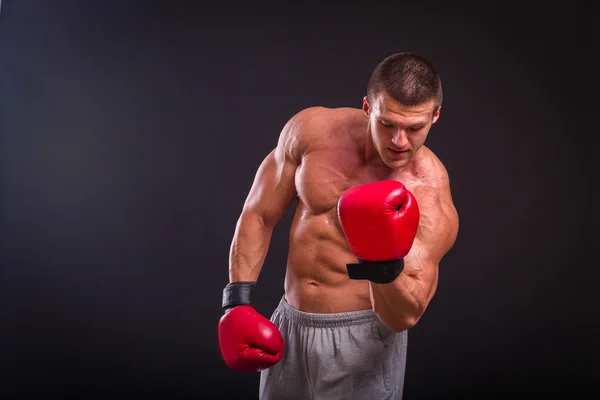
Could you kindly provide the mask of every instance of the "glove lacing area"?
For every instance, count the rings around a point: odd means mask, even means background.
[[[222,309],[225,311],[233,307],[241,305],[252,305],[252,295],[256,285],[256,282],[250,281],[240,281],[236,282],[232,282],[226,285],[223,291],[222,304]]]
[[[386,284],[395,280],[402,272],[404,268],[404,259],[400,257],[400,259],[388,261],[367,261],[359,259],[357,263],[347,264],[348,275],[350,279],[365,279],[378,284]]]

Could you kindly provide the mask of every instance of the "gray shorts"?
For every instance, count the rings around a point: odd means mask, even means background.
[[[392,399],[397,400],[402,399],[407,349],[407,331],[395,333],[382,323],[372,310],[327,314],[313,314],[300,311],[290,306],[283,297],[270,319],[281,331],[285,344],[285,351],[282,360],[274,366],[260,373],[260,400],[303,399],[325,400],[374,399],[381,400]]]

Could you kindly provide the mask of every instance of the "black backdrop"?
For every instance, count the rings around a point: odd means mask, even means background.
[[[433,128],[427,143],[448,167],[461,224],[457,244],[442,263],[439,290],[424,318],[410,332],[405,399],[464,397],[485,393],[575,393],[591,378],[591,347],[584,342],[584,320],[598,318],[585,298],[591,277],[583,260],[581,230],[594,214],[587,209],[590,184],[583,184],[581,130],[573,124],[586,118],[573,91],[583,61],[564,57],[581,43],[582,13],[574,8],[502,3],[458,8],[454,5],[392,3],[249,5],[154,1],[3,1],[0,17],[0,197],[2,320],[2,389],[8,398],[39,394],[141,394],[164,398],[196,398],[209,392],[240,398],[257,398],[258,375],[237,375],[227,369],[220,359],[216,336],[222,287],[227,283],[228,252],[234,226],[258,164],[276,143],[278,132],[290,116],[308,105],[360,106],[370,71],[384,57],[396,51],[413,51],[432,60],[443,77],[445,98],[440,121]],[[288,229],[292,215],[289,211],[276,229],[259,285],[256,308],[269,316],[282,294]]]

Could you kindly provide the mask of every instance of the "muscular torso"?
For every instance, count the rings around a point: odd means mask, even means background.
[[[371,308],[369,285],[366,281],[348,279],[346,264],[357,260],[349,250],[337,216],[337,203],[342,193],[347,189],[357,185],[385,179],[395,179],[404,183],[409,190],[416,185],[423,184],[423,179],[417,177],[416,172],[426,160],[430,151],[424,147],[419,150],[409,165],[398,172],[376,168],[364,161],[364,150],[368,120],[360,110],[350,109],[327,110],[338,115],[331,115],[326,119],[336,121],[329,123],[305,151],[295,177],[297,204],[291,228],[285,287],[286,299],[293,307],[306,312],[321,313],[344,312]]]

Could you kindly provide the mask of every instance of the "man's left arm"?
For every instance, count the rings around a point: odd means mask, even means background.
[[[392,282],[385,284],[370,283],[372,307],[381,321],[394,331],[399,332],[413,327],[419,320],[425,311],[436,290],[438,281],[438,268],[442,259],[454,245],[458,231],[458,215],[451,196],[447,176],[443,184],[438,186],[422,185],[413,188],[412,192],[418,202],[420,213],[419,226],[412,247],[404,259],[404,268],[402,273]]]

